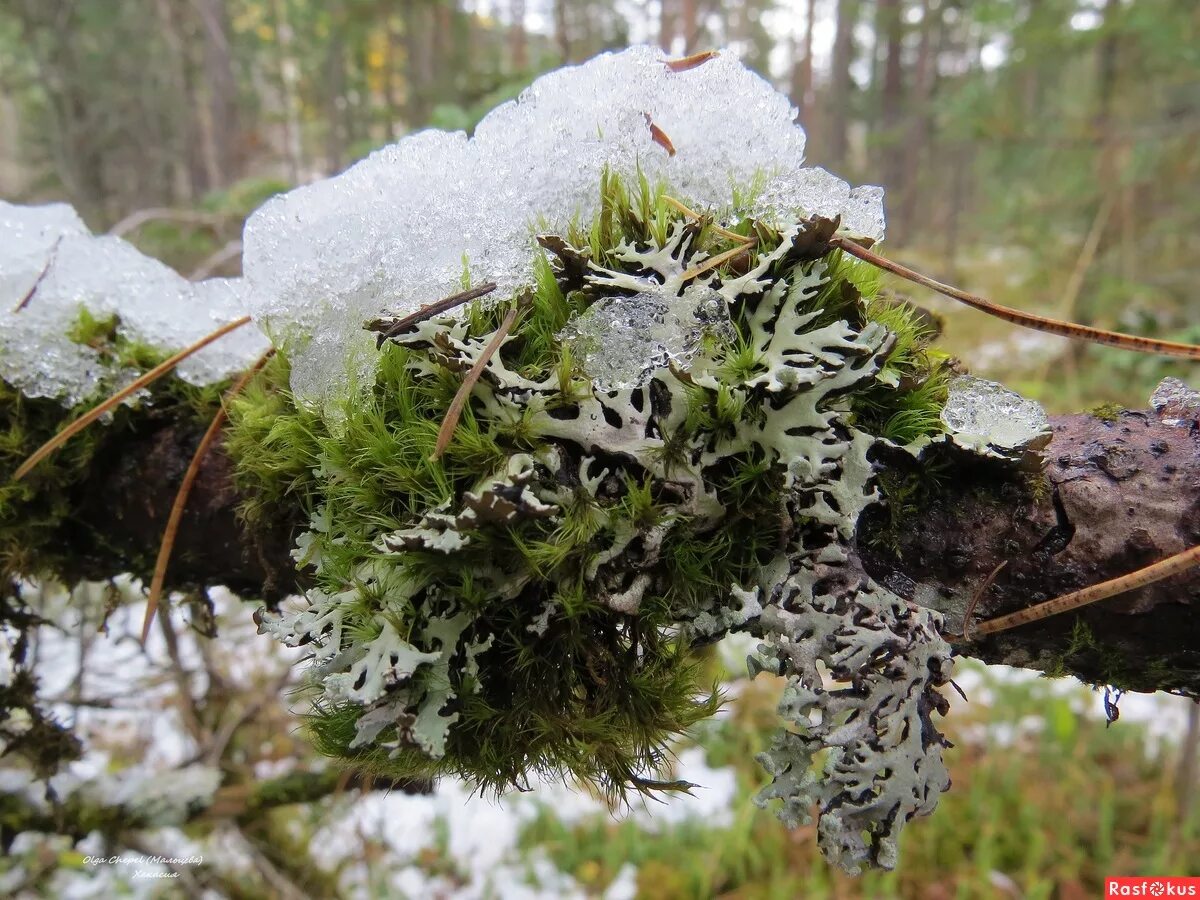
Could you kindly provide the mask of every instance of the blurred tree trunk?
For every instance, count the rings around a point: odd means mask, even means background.
[[[296,83],[299,76],[299,67],[293,51],[294,36],[289,13],[289,0],[273,0],[272,11],[274,18],[278,70],[283,106],[282,123],[285,161],[289,178],[294,183],[300,183],[303,167],[303,156],[300,129],[300,105]]]
[[[810,143],[819,134],[814,117],[815,89],[813,82],[813,33],[816,9],[816,0],[807,0],[805,24],[799,48],[793,45],[793,60],[791,84],[791,96],[798,109],[799,122],[806,129]]]
[[[234,152],[237,136],[237,88],[233,65],[228,12],[225,0],[191,0],[199,18],[203,37],[203,59],[204,81],[208,94],[207,117],[201,120],[205,126],[205,151],[209,188],[223,188],[237,177],[238,162]]]
[[[554,0],[554,31],[555,43],[561,60],[564,64],[572,61],[572,50],[568,19],[567,0]]]
[[[155,0],[155,10],[162,35],[170,51],[171,64],[168,75],[175,102],[177,129],[173,139],[169,141],[175,161],[174,168],[179,173],[173,180],[184,185],[183,192],[190,200],[202,196],[212,185],[212,171],[205,152],[208,141],[191,68],[191,56],[178,16],[177,8],[168,0]]]
[[[406,71],[408,96],[407,111],[407,124],[410,129],[421,127],[428,122],[433,105],[436,69],[435,56],[437,40],[437,21],[435,5],[431,0],[405,0],[405,43],[407,55]]]
[[[829,161],[836,168],[843,172],[848,164],[848,133],[851,116],[850,107],[853,83],[850,70],[854,57],[853,32],[857,22],[861,6],[860,0],[837,0],[837,16],[829,96],[829,112],[827,117]]]
[[[390,4],[385,2],[379,12],[384,34],[384,47],[381,85],[386,119],[385,132],[387,140],[395,140],[403,131],[400,104],[396,96],[396,77],[398,70],[397,51],[401,41],[394,16],[390,12]],[[412,26],[406,18],[404,25],[406,29]]]
[[[660,0],[659,33],[658,38],[660,47],[667,53],[671,52],[676,34],[676,6],[677,0]]]
[[[684,43],[683,54],[687,55],[696,51],[699,34],[698,0],[682,0],[680,23]]]
[[[509,45],[511,70],[521,74],[529,69],[528,55],[527,38],[525,27],[526,5],[525,0],[510,0],[510,8],[512,20],[509,33]]]
[[[332,0],[329,7],[330,31],[326,57],[326,170],[332,174],[341,171],[344,165],[346,147],[348,140],[347,118],[345,38],[346,22],[344,0]]]
[[[899,195],[903,188],[905,156],[904,138],[904,94],[902,60],[904,27],[900,0],[879,0],[877,11],[877,26],[883,28],[886,43],[882,85],[878,90],[880,101],[880,115],[874,143],[874,149],[885,189]]]
[[[92,114],[79,71],[78,45],[70,39],[76,26],[77,7],[65,0],[20,0],[16,11],[22,39],[31,50],[38,81],[46,93],[53,133],[49,143],[60,178],[85,215],[103,213],[108,192],[104,174],[103,157],[91,134]]]
[[[914,68],[908,113],[909,125],[904,151],[904,173],[902,177],[898,219],[900,241],[905,242],[916,238],[921,186],[922,163],[927,157],[933,133],[933,95],[935,83],[935,46],[940,45],[941,7],[935,0],[922,0],[922,15],[917,56]]]

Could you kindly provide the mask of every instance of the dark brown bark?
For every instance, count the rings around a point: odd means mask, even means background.
[[[66,539],[79,550],[77,577],[103,579],[119,571],[130,571],[149,583],[155,556],[175,494],[201,436],[200,426],[165,425],[153,430],[139,433],[117,452],[96,462],[94,486],[82,496]],[[296,589],[296,573],[288,555],[300,522],[281,522],[268,534],[247,530],[238,515],[240,499],[234,482],[232,461],[216,448],[203,461],[178,533],[168,573],[168,585],[177,589],[196,589],[208,584],[223,584],[244,595],[272,600]]]
[[[1048,489],[1039,497],[1024,483],[989,467],[955,468],[953,483],[888,539],[881,540],[882,515],[868,516],[859,532],[866,571],[904,597],[944,612],[949,632],[961,633],[965,608],[990,571],[1002,561],[1007,564],[977,605],[975,621],[992,618],[1128,573],[1200,543],[1200,427],[1168,426],[1153,412],[1126,412],[1110,423],[1085,415],[1055,419],[1053,441],[1046,452]],[[1073,674],[1087,681],[1134,690],[1173,690],[1200,697],[1200,573],[1192,571],[1070,613],[1021,626],[960,647],[964,653],[991,662]]]
[[[962,458],[929,502],[892,533],[886,510],[873,508],[860,524],[859,545],[866,571],[898,594],[945,613],[948,632],[960,633],[964,610],[987,574],[1002,560],[1008,564],[977,606],[976,621],[1000,615],[1124,574],[1200,542],[1200,427],[1167,426],[1153,412],[1125,412],[1114,423],[1083,415],[1057,418],[1047,455],[1046,490],[1031,492],[1029,477]],[[1200,697],[1200,574],[1179,576],[1069,614],[1027,625],[960,647],[963,653],[988,661],[1075,675],[1085,680],[1136,690],[1169,689]],[[103,546],[93,542],[80,561],[87,575],[100,578],[125,569],[147,578],[167,514],[200,432],[166,425],[143,435],[97,467],[95,485],[76,516],[80,532],[104,534]],[[248,533],[236,515],[239,501],[228,457],[216,452],[205,462],[191,498],[169,573],[169,584],[185,588],[220,582],[248,596],[271,598],[298,588],[289,549],[303,521],[276,522],[271,533]]]

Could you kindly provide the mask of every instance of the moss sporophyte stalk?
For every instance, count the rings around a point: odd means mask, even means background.
[[[311,734],[322,751],[389,778],[454,775],[490,792],[524,786],[533,776],[571,776],[613,797],[688,787],[663,780],[672,741],[721,702],[691,651],[736,630],[761,638],[750,667],[787,677],[781,710],[786,726],[760,760],[773,777],[759,801],[781,800],[780,818],[794,826],[818,803],[821,847],[845,868],[894,862],[897,835],[910,816],[929,812],[948,783],[932,721],[952,666],[935,613],[909,605],[863,576],[854,562],[853,534],[861,510],[879,501],[870,455],[881,446],[920,448],[941,436],[947,377],[922,320],[877,299],[873,270],[829,247],[836,220],[685,216],[667,187],[605,174],[596,219],[538,239],[551,252],[535,259],[530,287],[423,318],[382,343],[373,383],[358,385],[334,411],[296,403],[288,391],[288,359],[282,353],[232,406],[229,442],[251,523],[300,507],[309,521],[293,555],[315,584],[296,609],[259,612],[262,630],[291,645],[310,645]],[[455,394],[512,309],[516,322],[485,365],[442,456],[433,458],[438,429]]]

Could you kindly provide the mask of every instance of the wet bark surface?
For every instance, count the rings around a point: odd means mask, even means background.
[[[1082,415],[1055,418],[1053,440],[1045,452],[1047,489],[1032,492],[1028,483],[986,468],[959,468],[933,501],[886,545],[872,539],[880,517],[865,518],[859,536],[867,572],[902,596],[945,613],[947,631],[961,635],[965,609],[990,572],[1002,561],[1007,564],[979,601],[973,622],[1003,615],[1130,572],[1200,543],[1200,429],[1194,419],[1169,426],[1153,412],[1129,411],[1109,421]],[[1140,691],[1167,689],[1200,697],[1200,569],[1074,611],[958,645],[963,653],[987,661],[1076,676],[1086,681]]]
[[[1046,452],[1045,488],[1031,491],[1030,478],[965,458],[952,467],[931,501],[885,541],[877,540],[888,519],[883,509],[869,511],[860,524],[859,551],[868,574],[901,596],[945,613],[947,633],[961,634],[963,613],[987,575],[1003,560],[1007,565],[978,602],[974,622],[993,618],[1128,572],[1200,543],[1200,428],[1194,420],[1168,426],[1153,412],[1130,411],[1109,422],[1084,414],[1053,419],[1054,437]],[[1200,696],[1200,569],[1078,610],[957,646],[962,653],[987,661],[1076,676],[1086,681],[1142,691],[1165,689]],[[124,568],[148,580],[171,506],[200,432],[165,425],[131,443],[113,457],[98,461],[96,486],[79,505],[78,525],[92,536],[81,563],[87,575],[101,578]],[[248,533],[236,512],[239,502],[230,459],[216,448],[202,465],[180,529],[166,582],[177,589],[222,583],[249,598],[274,599],[298,588],[289,552],[303,521],[278,521],[269,533]]]

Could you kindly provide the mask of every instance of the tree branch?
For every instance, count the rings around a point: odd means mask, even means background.
[[[428,793],[432,786],[426,781],[376,781],[330,768],[323,771],[298,771],[264,781],[226,786],[216,790],[208,804],[192,810],[179,822],[148,821],[140,817],[139,811],[122,805],[103,806],[91,803],[75,794],[52,806],[41,806],[17,793],[0,793],[0,846],[5,846],[15,835],[25,832],[61,834],[80,840],[96,830],[114,840],[126,832],[152,828],[234,819],[243,822],[280,806],[317,801],[324,797],[349,790],[396,790],[410,794]]]
[[[865,571],[902,596],[945,613],[947,633],[961,634],[964,610],[989,573],[1001,562],[1008,563],[979,601],[976,622],[1002,615],[1131,571],[1200,543],[1200,429],[1163,423],[1154,411],[1125,412],[1111,422],[1084,414],[1053,419],[1054,437],[1046,452],[1046,487],[1039,492],[1010,470],[962,459],[926,506],[905,517],[902,529],[889,528],[889,511],[878,507],[865,514],[858,533]],[[1200,697],[1200,579],[1194,570],[1087,608],[958,646],[962,653],[987,661],[1041,670],[1140,691],[1172,690]],[[146,579],[175,492],[199,437],[195,429],[165,424],[102,461],[74,522],[84,533],[103,535],[103,541],[83,545],[80,575],[102,578],[125,569]],[[269,532],[247,532],[237,517],[238,497],[230,458],[214,450],[202,465],[180,532],[169,588],[194,588],[219,582],[244,595],[271,600],[299,588],[290,550],[304,520],[276,521]]]
[[[1167,425],[1153,412],[1124,412],[1113,422],[1082,415],[1055,418],[1053,439],[1047,450],[1046,489],[1039,494],[986,468],[956,469],[952,484],[938,492],[932,503],[883,542],[884,516],[871,512],[859,528],[866,571],[905,598],[943,611],[949,631],[961,634],[966,607],[978,587],[999,563],[1008,562],[979,603],[978,620],[994,618],[1143,567],[1200,543],[1200,432],[1195,425]],[[1138,691],[1169,690],[1200,697],[1200,576],[1193,570],[1085,608],[961,645],[961,652],[986,661],[1042,670]]]

